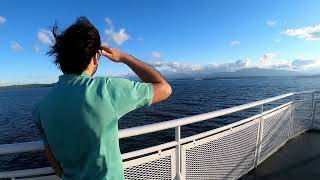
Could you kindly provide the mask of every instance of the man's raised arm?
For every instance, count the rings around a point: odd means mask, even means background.
[[[152,103],[156,103],[166,99],[171,95],[172,91],[171,87],[167,81],[165,79],[159,72],[149,65],[146,64],[130,55],[124,53],[114,48],[110,48],[102,45],[101,49],[102,49],[101,53],[112,61],[117,62],[121,62],[127,64],[138,76],[141,80],[147,83],[153,83],[154,94]]]

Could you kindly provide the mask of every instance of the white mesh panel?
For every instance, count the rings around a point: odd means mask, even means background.
[[[264,116],[262,135],[263,133],[261,144],[261,149],[259,159],[259,163],[260,163],[270,156],[270,155],[282,146],[289,138],[289,126],[291,114],[291,107],[288,106],[271,113]]]
[[[236,179],[253,168],[256,148],[257,136],[258,128],[259,124],[257,120],[253,121],[230,130],[199,140],[194,143],[190,143],[182,146],[182,172],[187,180],[232,179]]]
[[[313,129],[317,129],[320,130],[320,101],[315,101],[315,109],[314,113],[315,112],[314,116]]]
[[[307,130],[311,127],[312,120],[311,119],[312,107],[312,103],[311,101],[308,101],[304,102],[296,102],[294,105],[293,123],[292,124],[291,136],[293,137]]]
[[[125,170],[124,168],[124,172],[126,180],[170,180],[174,179],[175,171],[175,153],[174,148],[173,150],[169,150],[160,154],[156,154],[147,156],[142,158],[135,159],[130,161],[126,161],[124,164]]]

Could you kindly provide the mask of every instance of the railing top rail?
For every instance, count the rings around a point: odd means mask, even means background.
[[[18,177],[31,176],[38,175],[42,175],[53,174],[54,172],[52,168],[50,167],[44,167],[42,168],[31,169],[23,170],[18,170],[10,171],[0,172],[0,179],[5,178],[5,179],[15,177],[15,178]]]
[[[12,153],[18,153],[34,151],[40,150],[44,149],[44,146],[42,141],[33,141],[31,142],[25,142],[21,143],[7,144],[0,145],[0,155]]]
[[[316,93],[320,92],[320,91],[302,91],[298,92],[293,92],[294,95],[302,94],[315,93]]]
[[[264,104],[265,104],[285,98],[293,95],[295,93],[288,93],[286,94],[285,94],[257,101],[241,105],[228,108],[211,112],[206,113],[187,117],[178,119],[171,120],[163,122],[156,123],[148,125],[141,126],[125,129],[120,130],[119,133],[119,138],[123,138],[135,136],[150,133],[168,129],[174,128],[178,126],[182,126],[210,119],[237,112],[258,106]]]

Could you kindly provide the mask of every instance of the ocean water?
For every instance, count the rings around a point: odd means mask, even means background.
[[[315,90],[320,90],[320,78],[303,78],[283,77],[281,78],[232,79],[200,80],[180,80],[170,81],[173,89],[173,93],[171,97],[165,101],[147,108],[136,110],[126,115],[118,121],[120,129],[155,123],[204,113],[217,110],[242,104],[278,95],[294,91]],[[24,89],[0,90],[0,144],[8,144],[12,143],[32,141],[41,139],[31,117],[32,108],[49,92],[50,88],[26,88]],[[48,164],[42,152],[34,152],[32,153],[25,153],[0,156],[0,171],[41,167]],[[121,152],[126,152],[143,148],[151,145],[155,145],[174,140],[174,129],[159,132],[125,139],[120,141]],[[182,137],[216,128],[229,123],[235,122],[258,112],[258,108],[253,108],[240,113],[234,113],[230,115],[182,127]],[[271,104],[269,108],[276,104]]]

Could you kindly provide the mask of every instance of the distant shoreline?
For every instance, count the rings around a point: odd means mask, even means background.
[[[49,87],[53,87],[55,83],[50,83],[52,84],[30,84],[16,85],[4,86],[0,86],[0,90],[18,89],[29,88],[38,88]]]
[[[320,75],[299,75],[297,76],[245,76],[235,77],[229,76],[223,77],[201,77],[175,78],[171,78],[173,79],[168,78],[169,81],[189,80],[214,80],[233,79],[254,79],[281,78],[319,78],[320,76]],[[16,85],[4,86],[0,86],[0,90],[18,89],[29,88],[35,88],[52,87],[56,84],[54,83],[50,83],[52,84],[30,84]],[[133,80],[137,80],[139,79],[135,79]]]

